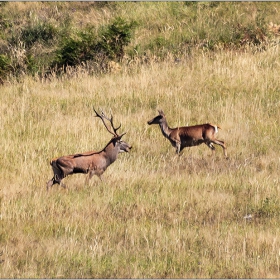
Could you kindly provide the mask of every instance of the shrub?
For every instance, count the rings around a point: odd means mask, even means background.
[[[49,23],[39,23],[38,25],[32,26],[28,26],[22,30],[21,37],[21,41],[23,41],[28,48],[32,46],[35,42],[40,41],[47,43],[51,42],[56,36],[57,32],[56,28]]]
[[[123,58],[124,54],[124,47],[128,45],[132,38],[133,32],[137,25],[136,21],[132,21],[129,23],[122,19],[123,18],[117,17],[112,24],[106,27],[101,31],[100,36],[101,40],[98,45],[98,47],[101,51],[105,52],[106,56],[110,59],[117,59],[119,62]]]
[[[1,80],[6,77],[11,69],[10,62],[10,60],[6,55],[2,54],[0,56],[0,78]]]
[[[60,67],[69,66],[76,66],[80,64],[85,61],[93,59],[96,51],[96,38],[91,28],[86,30],[78,33],[76,37],[65,38],[60,48],[56,52],[56,57],[53,63],[52,62],[52,67],[56,66]]]
[[[121,60],[124,55],[124,47],[128,45],[132,37],[132,30],[137,26],[135,22],[128,23],[124,20],[118,17],[111,25],[103,27],[99,33],[98,38],[93,27],[89,27],[73,35],[69,38],[65,38],[62,43],[60,48],[56,52],[56,58],[50,67],[56,67],[77,66],[91,60],[100,63],[101,60],[115,60],[113,59]]]

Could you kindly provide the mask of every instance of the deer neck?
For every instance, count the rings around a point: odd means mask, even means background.
[[[172,133],[172,129],[170,129],[168,125],[166,120],[164,121],[162,121],[159,125],[163,135],[167,138],[169,138],[171,131]]]
[[[113,145],[112,141],[111,143],[110,143],[105,147],[103,151],[103,155],[106,159],[107,164],[109,165],[113,163],[117,158],[118,152],[119,152],[117,147]]]

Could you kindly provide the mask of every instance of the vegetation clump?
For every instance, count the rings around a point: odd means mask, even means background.
[[[106,73],[111,61],[118,63],[127,63],[136,59],[145,63],[156,57],[158,61],[172,57],[179,59],[198,49],[203,51],[228,50],[244,51],[249,45],[259,51],[264,50],[274,39],[277,32],[270,32],[269,25],[277,8],[278,2],[272,5],[257,2],[253,3],[191,2],[159,3],[115,3],[111,2],[97,3],[62,3],[6,3],[1,3],[0,22],[2,29],[0,33],[1,40],[0,45],[1,56],[0,67],[0,77],[3,81],[10,76],[21,77],[25,75],[45,75],[64,72],[69,67],[75,68],[83,67],[90,73]],[[13,4],[13,12],[10,10]]]

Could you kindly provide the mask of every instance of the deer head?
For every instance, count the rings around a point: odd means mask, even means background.
[[[166,118],[164,113],[163,110],[158,110],[159,113],[160,114],[147,122],[149,125],[156,124],[160,124],[164,121],[166,121]]]
[[[117,143],[119,145],[120,151],[118,152],[129,152],[132,147],[127,143],[126,142],[121,140],[121,139],[126,133],[126,132],[121,134],[120,136],[117,132],[117,131],[121,126],[121,124],[117,127],[114,126],[113,121],[113,117],[111,114],[111,118],[107,117],[102,110],[100,115],[93,107],[93,109],[96,114],[95,118],[96,117],[99,117],[102,121],[105,127],[109,133],[113,135],[113,137],[110,142],[111,144],[111,141],[114,145],[114,147]],[[105,121],[105,119],[109,121],[111,126],[111,130],[108,126]]]

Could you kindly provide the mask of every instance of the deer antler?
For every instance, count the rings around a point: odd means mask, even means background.
[[[97,113],[97,112],[93,107],[93,109],[96,114],[95,118],[96,117],[102,118],[101,119],[104,125],[108,132],[112,134],[113,135],[115,136],[113,137],[118,137],[119,135],[117,134],[117,130],[121,127],[121,123],[119,126],[120,127],[115,128],[113,124],[113,117],[111,114],[111,118],[109,118],[105,115],[103,111],[101,111],[101,115]],[[110,123],[114,132],[111,131],[108,127],[105,121],[104,122],[104,118],[108,120],[109,122],[110,120]]]
[[[101,111],[102,116],[109,121],[110,121],[110,123],[113,129],[115,134],[118,135],[117,132],[117,130],[121,127],[121,123],[117,128],[114,127],[113,122],[113,117],[111,114],[111,118],[109,118],[105,115],[103,111]]]

